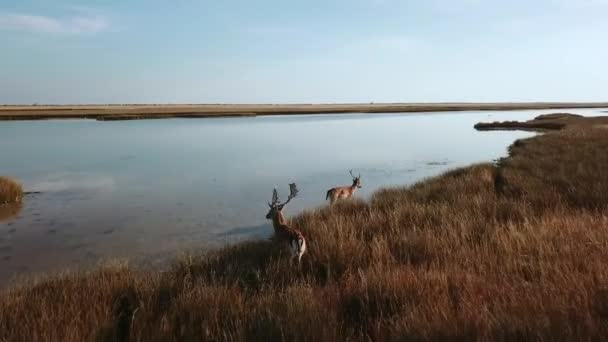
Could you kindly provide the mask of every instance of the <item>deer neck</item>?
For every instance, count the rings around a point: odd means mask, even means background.
[[[287,223],[287,222],[282,212],[280,211],[278,211],[273,217],[273,224],[275,228],[279,227],[282,225],[286,225]]]
[[[351,192],[350,190],[351,194],[354,194],[357,188],[357,186],[358,185],[354,184],[350,187]]]

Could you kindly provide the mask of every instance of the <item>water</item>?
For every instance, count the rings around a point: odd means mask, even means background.
[[[272,229],[265,219],[272,190],[276,186],[284,199],[287,195],[288,183],[297,182],[301,194],[285,208],[288,215],[324,204],[326,190],[334,186],[350,184],[349,168],[361,174],[363,187],[355,195],[364,199],[380,187],[409,184],[452,168],[491,160],[506,155],[506,148],[516,139],[534,135],[529,132],[476,132],[472,126],[479,121],[524,120],[557,110],[503,112],[463,112],[432,114],[340,115],[258,117],[214,119],[177,119],[107,122],[83,120],[0,122],[0,174],[14,177],[23,182],[27,191],[42,191],[40,195],[29,195],[17,217],[0,218],[0,284],[15,275],[86,266],[108,259],[123,258],[154,264],[185,250],[213,247],[242,239],[268,237]],[[587,115],[600,115],[600,109],[566,111]]]

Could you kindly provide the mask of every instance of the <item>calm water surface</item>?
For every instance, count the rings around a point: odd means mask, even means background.
[[[263,238],[271,235],[271,227],[264,218],[273,186],[286,198],[288,182],[296,182],[302,191],[286,210],[289,216],[303,209],[323,205],[326,190],[332,186],[350,184],[349,168],[362,175],[363,187],[355,195],[364,199],[380,187],[409,184],[452,168],[479,162],[486,162],[505,155],[507,147],[516,139],[532,136],[529,132],[477,132],[472,127],[477,121],[524,120],[557,110],[531,111],[418,114],[289,116],[213,119],[180,119],[104,122],[80,120],[0,122],[0,174],[14,177],[23,182],[27,191],[41,191],[41,194],[28,196],[19,214],[9,219],[0,217],[0,285],[16,275],[86,266],[110,259],[125,258],[154,265],[181,251],[214,246],[249,238]],[[601,110],[566,110],[586,115],[599,115]]]

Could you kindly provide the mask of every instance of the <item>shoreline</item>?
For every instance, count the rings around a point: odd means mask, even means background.
[[[103,121],[179,118],[247,117],[256,116],[285,115],[359,114],[388,113],[414,113],[460,111],[499,111],[522,110],[563,109],[608,108],[608,102],[577,103],[573,102],[528,102],[524,103],[392,103],[370,104],[182,104],[166,104],[84,105],[0,105],[0,121],[62,119],[91,119]]]

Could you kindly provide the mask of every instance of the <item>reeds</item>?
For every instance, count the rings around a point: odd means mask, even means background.
[[[9,178],[5,177],[0,177],[0,205],[15,203],[21,202],[23,195],[23,191],[21,185],[15,181]]]

